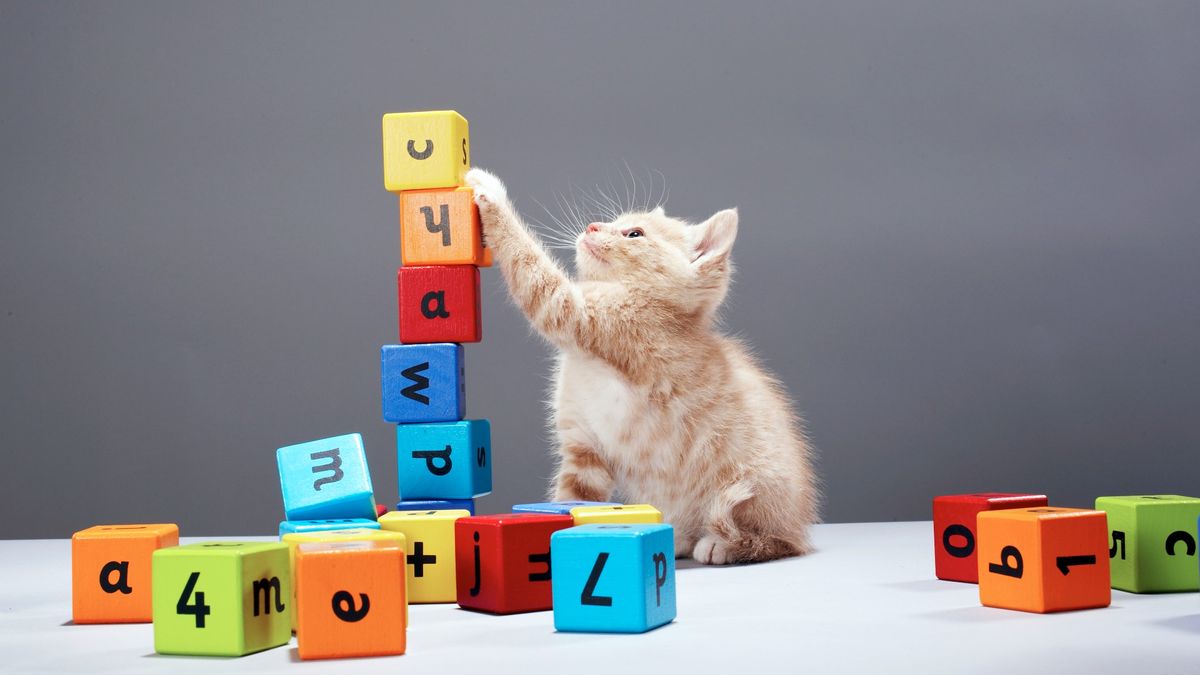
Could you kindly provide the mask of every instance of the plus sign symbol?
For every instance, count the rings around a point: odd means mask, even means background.
[[[420,541],[415,541],[413,547],[413,553],[408,556],[408,564],[414,565],[414,578],[422,578],[424,574],[424,569],[426,565],[431,565],[436,564],[437,560],[436,556],[431,554],[425,554],[424,549],[424,542]]]

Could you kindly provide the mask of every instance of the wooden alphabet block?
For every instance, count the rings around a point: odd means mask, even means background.
[[[465,416],[465,379],[463,349],[460,344],[439,343],[415,345],[384,345],[381,350],[381,368],[383,417],[386,421],[400,424],[459,421]]]
[[[402,533],[382,530],[376,522],[374,528],[350,528],[292,533],[281,535],[280,540],[288,545],[290,570],[294,580],[296,580],[296,550],[301,543],[318,543],[348,541],[370,541],[375,540],[395,543],[403,550],[406,542]],[[299,582],[293,583],[292,630],[296,629],[298,617]]]
[[[570,508],[570,513],[577,525],[592,524],[625,523],[645,523],[650,524],[663,522],[662,514],[655,507],[645,504],[636,504],[632,505],[598,506],[586,506]]]
[[[289,567],[287,545],[280,543],[239,542],[205,542],[156,550],[153,556],[153,606],[155,651],[162,654],[239,656],[286,644],[290,641],[292,579]]]
[[[487,420],[468,420],[452,423],[418,424],[397,424],[397,462],[400,497],[408,499],[471,499],[491,493],[492,487],[490,425]]]
[[[978,565],[976,543],[976,516],[982,511],[1017,508],[1034,508],[1048,505],[1048,501],[1045,495],[1013,493],[978,493],[970,494],[938,496],[933,501],[934,550],[935,572],[938,579],[978,583]]]
[[[456,566],[454,536],[454,521],[470,515],[465,509],[444,511],[410,512],[392,512],[380,517],[380,524],[384,530],[400,532],[406,537],[408,596],[409,603],[452,603],[456,601]]]
[[[977,519],[978,567],[980,601],[985,606],[1043,613],[1109,606],[1111,599],[1106,517],[1103,511],[1047,507],[1027,509],[1009,509],[979,512]]]
[[[375,501],[361,436],[357,433],[288,446],[277,449],[277,461],[286,516],[287,520],[321,520],[351,518],[361,518],[371,520],[375,519]]]
[[[511,510],[515,513],[538,513],[564,515],[570,515],[572,510],[577,507],[614,506],[624,506],[620,503],[606,502],[572,501],[565,501],[561,502],[551,502],[520,504],[514,505]]]
[[[1195,591],[1200,589],[1200,572],[1197,565],[1197,522],[1200,517],[1200,499],[1175,495],[1101,497],[1096,499],[1096,508],[1107,513],[1112,588],[1139,593]]]
[[[574,526],[573,520],[570,516],[526,513],[521,514],[478,516],[461,518],[455,523],[457,572],[457,599],[461,607],[499,614],[549,610],[552,605],[550,538],[553,533]]]
[[[558,631],[640,633],[673,621],[676,615],[675,586],[675,560],[673,527],[663,524],[596,524],[573,527],[556,532],[551,536],[551,553],[554,623]]]
[[[378,523],[375,519],[353,518],[340,519],[307,520],[297,521],[281,521],[278,534],[282,538],[284,534],[296,533],[302,533],[346,529],[379,529]]]
[[[175,524],[96,525],[75,533],[72,538],[72,621],[77,624],[112,623],[146,623],[152,621],[151,590],[151,556],[155,550],[178,545],[179,531]]]
[[[466,171],[470,168],[469,149],[469,126],[467,120],[456,111],[428,111],[424,112],[386,113],[382,119],[382,139],[385,189],[394,192],[424,188],[450,187],[462,184]]]
[[[482,236],[478,211],[471,188],[460,187],[451,189],[405,191],[399,196],[400,219],[401,257],[403,265],[467,265],[481,267],[492,266],[492,255]]]
[[[471,515],[475,515],[475,499],[470,499],[418,500],[404,500],[397,502],[395,511],[423,511],[446,510],[466,510]]]
[[[404,544],[379,540],[301,543],[296,551],[296,565],[299,594],[297,629],[298,652],[302,660],[404,654],[406,647],[407,610]]]
[[[397,275],[399,306],[399,340],[404,344],[437,343],[472,343],[482,341],[479,269],[473,266],[457,265],[453,266],[415,266],[399,268]]]

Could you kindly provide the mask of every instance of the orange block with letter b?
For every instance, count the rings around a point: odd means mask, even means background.
[[[1101,511],[1048,507],[980,512],[977,521],[979,592],[981,603],[986,606],[1042,613],[1109,606],[1111,598],[1106,514]]]
[[[412,190],[400,193],[401,258],[404,265],[459,265],[490,266],[492,262],[491,251],[485,246],[481,233],[479,214],[470,188],[460,187],[448,189]]]

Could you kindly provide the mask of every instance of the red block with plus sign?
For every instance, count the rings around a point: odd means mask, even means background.
[[[938,579],[978,583],[976,517],[982,511],[1005,509],[1042,507],[1048,505],[1047,496],[1019,493],[977,493],[971,494],[938,496],[933,499],[933,516],[935,557],[935,572]]]
[[[455,554],[457,562],[457,589],[458,603],[461,607],[501,614],[547,610],[552,608],[550,553],[550,537],[556,531],[572,527],[574,523],[572,516],[528,513],[462,517],[455,522]]]
[[[481,338],[480,279],[478,267],[466,265],[449,266],[413,266],[400,268],[397,275],[399,306],[399,339],[402,344],[436,343],[446,342],[459,343],[479,342]]]

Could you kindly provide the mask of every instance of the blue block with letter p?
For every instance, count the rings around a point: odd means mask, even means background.
[[[435,344],[386,345],[381,348],[382,415],[386,421],[400,424],[457,421],[465,416],[465,379],[463,349],[461,345],[453,343],[433,343]]]
[[[555,532],[551,537],[551,559],[554,626],[559,631],[588,632],[641,633],[673,621],[676,615],[675,564],[673,526],[666,524],[614,524],[576,526]]]
[[[277,461],[285,513],[288,521],[360,518],[376,520],[374,496],[361,437],[356,433],[283,447],[277,450]]]
[[[488,420],[470,420],[450,423],[416,424],[397,425],[397,462],[400,498],[404,500],[431,499],[436,500],[471,499],[490,493],[492,489],[490,426]]]

